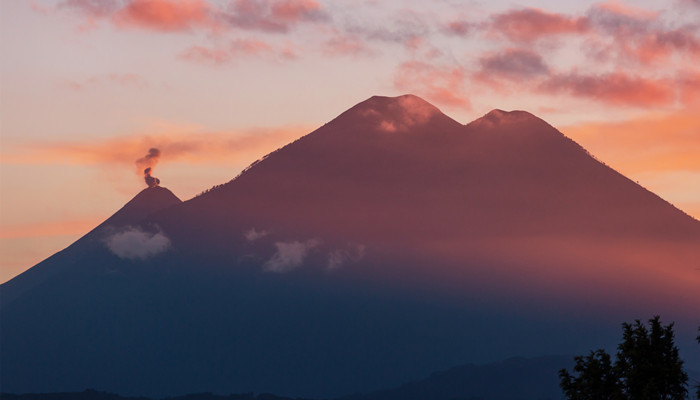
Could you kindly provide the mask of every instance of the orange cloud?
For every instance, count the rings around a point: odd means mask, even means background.
[[[500,14],[494,15],[488,25],[488,32],[494,35],[502,35],[514,42],[531,42],[547,36],[585,32],[589,29],[587,21],[584,17],[572,17],[560,14],[552,13],[534,8],[526,8],[524,9],[508,11]]]
[[[113,22],[120,27],[135,27],[166,32],[189,30],[194,26],[211,26],[212,22],[209,16],[209,4],[202,0],[180,0],[176,1],[166,0],[131,0],[113,15]]]
[[[100,223],[100,218],[92,218],[94,219],[73,220],[33,223],[5,226],[0,226],[0,239],[42,237],[48,236],[75,235],[84,234],[88,232]]]
[[[628,106],[651,107],[670,104],[676,99],[674,86],[669,81],[661,79],[651,79],[619,72],[597,75],[585,75],[572,72],[573,73],[554,75],[545,81],[538,89],[543,92],[554,95],[567,94],[577,97],[590,98],[610,104],[621,106]]]
[[[639,172],[679,170],[700,171],[700,120],[697,116],[699,110],[689,110],[681,112],[643,117],[620,122],[586,123],[561,129],[566,135],[571,137],[602,159],[608,160],[625,173],[634,174]]]
[[[680,87],[681,93],[681,99],[684,104],[691,106],[696,105],[700,106],[700,72],[691,73],[682,73],[678,83]]]
[[[311,131],[302,126],[276,129],[252,129],[240,132],[197,132],[190,129],[172,129],[170,133],[156,133],[125,136],[87,142],[73,142],[33,143],[15,146],[8,153],[2,154],[2,164],[91,164],[95,165],[116,164],[132,165],[147,149],[154,147],[160,149],[164,161],[197,164],[216,164],[230,165],[251,162]]]

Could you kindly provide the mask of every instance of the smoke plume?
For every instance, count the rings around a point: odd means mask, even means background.
[[[158,162],[161,154],[160,150],[156,148],[150,148],[147,155],[141,158],[136,161],[139,170],[143,169],[144,179],[149,188],[156,186],[160,184],[160,180],[157,178],[151,175],[152,170]]]

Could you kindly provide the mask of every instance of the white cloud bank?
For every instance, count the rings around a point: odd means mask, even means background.
[[[319,245],[320,241],[316,239],[312,239],[305,242],[294,241],[292,242],[276,242],[275,245],[277,250],[270,260],[269,260],[263,265],[263,269],[267,271],[282,273],[291,271],[301,266],[304,259],[310,250]]]
[[[137,260],[143,260],[152,257],[165,251],[169,248],[171,243],[168,237],[160,231],[154,233],[144,231],[139,228],[128,227],[127,229],[110,235],[105,241],[107,248],[113,253],[122,259]]]

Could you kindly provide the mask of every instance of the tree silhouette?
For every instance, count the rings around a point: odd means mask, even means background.
[[[594,352],[592,350],[589,355],[575,357],[576,364],[572,370],[579,375],[575,378],[564,369],[559,372],[561,382],[560,384],[567,398],[571,400],[586,400],[591,399],[610,400],[621,399],[622,394],[619,385],[619,379],[613,368],[610,355],[601,349]]]
[[[633,324],[623,323],[623,340],[618,346],[615,363],[611,363],[611,357],[603,350],[598,350],[585,357],[575,357],[576,364],[573,371],[579,375],[574,376],[564,369],[560,371],[560,385],[566,397],[570,400],[681,400],[686,398],[687,393],[686,384],[688,377],[683,368],[683,362],[679,357],[677,348],[674,343],[673,323],[663,326],[658,315],[649,320],[649,329],[637,319]]]

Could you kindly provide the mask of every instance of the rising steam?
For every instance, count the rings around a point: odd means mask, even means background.
[[[161,154],[159,149],[155,148],[150,148],[147,155],[141,158],[136,161],[139,170],[143,169],[144,179],[149,188],[156,186],[160,184],[160,180],[156,178],[151,175],[152,170],[158,162]]]

